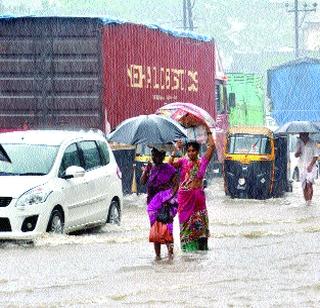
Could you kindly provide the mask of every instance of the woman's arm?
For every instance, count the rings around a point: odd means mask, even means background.
[[[169,157],[168,163],[174,167],[175,168],[179,168],[180,164],[180,159],[175,159],[175,155],[173,154],[171,154],[170,159]]]
[[[148,162],[147,166],[144,167],[143,170],[140,180],[140,183],[143,185],[145,185],[149,177],[151,168],[152,166],[151,162]]]
[[[172,193],[171,197],[167,200],[167,202],[174,198],[176,195],[179,188],[179,183],[178,178],[179,180],[178,173],[175,173],[170,180],[170,185],[172,188]]]
[[[174,196],[175,196],[178,190],[179,186],[179,180],[178,173],[175,173],[172,179],[173,195]]]
[[[208,135],[207,144],[207,149],[204,155],[204,156],[209,162],[211,159],[213,154],[216,147],[215,142],[213,138],[212,133],[208,127],[207,130],[207,137]]]
[[[183,145],[182,141],[178,141],[175,146],[175,148],[173,152],[172,152],[168,161],[169,164],[176,168],[179,168],[181,163],[179,159],[177,160],[175,160],[176,156],[177,156],[177,152],[181,150]]]

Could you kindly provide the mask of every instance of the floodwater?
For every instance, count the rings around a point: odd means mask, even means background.
[[[101,229],[76,235],[46,236],[37,240],[34,244],[5,242],[0,244],[1,261],[0,280],[0,306],[34,306],[115,307],[119,306],[174,307],[320,307],[320,181],[315,184],[314,205],[307,207],[304,203],[299,183],[294,183],[294,191],[283,198],[263,201],[247,200],[233,200],[225,196],[221,179],[216,179],[207,189],[207,194],[211,236],[209,241],[210,251],[186,254],[180,252],[178,240],[178,225],[175,221],[175,258],[171,263],[167,260],[165,247],[162,248],[163,260],[155,262],[152,244],[147,242],[149,227],[145,209],[145,195],[126,197],[121,226],[108,226]]]

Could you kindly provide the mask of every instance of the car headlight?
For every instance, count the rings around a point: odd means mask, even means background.
[[[52,191],[47,188],[43,186],[38,186],[26,192],[19,197],[16,203],[16,206],[24,206],[42,203],[45,202],[48,197]]]

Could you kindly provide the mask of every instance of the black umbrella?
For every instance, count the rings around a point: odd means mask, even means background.
[[[10,158],[1,144],[0,145],[0,161],[10,162],[11,164],[11,162]]]
[[[283,125],[275,131],[275,133],[286,134],[296,134],[305,132],[306,133],[320,133],[320,126],[318,126],[315,122],[307,121],[292,121]]]
[[[164,144],[169,143],[176,140],[181,139],[187,138],[187,135],[183,127],[177,122],[169,118],[159,115],[152,114],[150,115],[142,115],[128,119],[119,124],[117,128],[112,132],[108,135],[108,140],[121,143],[134,145],[137,144]]]

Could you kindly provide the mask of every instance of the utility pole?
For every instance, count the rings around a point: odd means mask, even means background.
[[[303,4],[303,8],[301,9],[299,9],[299,5],[298,0],[294,0],[294,5],[293,9],[289,9],[289,2],[285,3],[286,8],[288,13],[294,12],[295,23],[294,21],[295,33],[295,57],[298,58],[299,56],[299,28],[301,27],[302,23],[299,26],[299,12],[303,12],[306,14],[307,12],[316,11],[317,3],[313,3],[313,8],[308,8],[309,6],[306,2]]]
[[[194,29],[193,22],[192,11],[195,1],[195,0],[193,2],[193,4],[191,4],[191,0],[187,0],[187,8],[189,19],[189,27],[190,31],[193,31]]]
[[[186,0],[183,0],[183,29],[186,30],[187,30],[187,5]]]
[[[184,30],[188,30],[193,31],[194,29],[193,19],[192,14],[192,10],[194,6],[195,2],[195,0],[191,3],[192,0],[183,0],[183,26]]]

